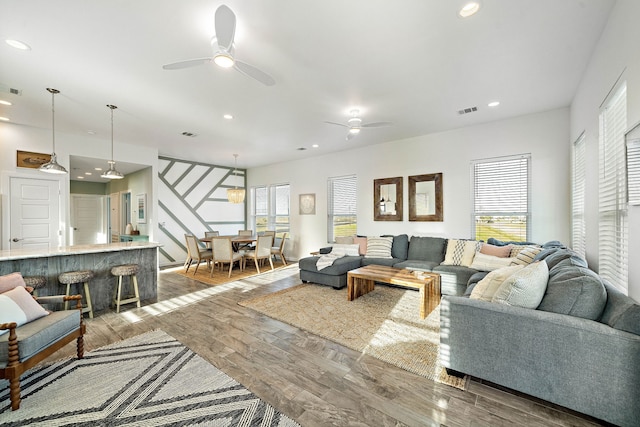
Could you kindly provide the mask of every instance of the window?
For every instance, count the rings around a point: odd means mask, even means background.
[[[606,103],[600,112],[599,163],[599,274],[606,280],[626,293],[628,277],[627,265],[628,239],[628,225],[626,201],[625,150],[626,112],[626,84],[622,84]]]
[[[513,241],[524,241],[529,240],[529,229],[530,215],[529,208],[530,154],[472,161],[473,200],[472,237],[478,240],[487,240],[490,236],[500,240]]]
[[[342,177],[329,178],[328,185],[328,242],[334,242],[336,237],[356,235],[357,225],[356,202],[356,176],[346,176]]]
[[[290,188],[289,184],[281,184],[277,185],[255,187],[251,189],[251,203],[250,208],[251,224],[251,228],[257,232],[269,230],[275,230],[277,233],[288,232],[290,228],[290,214],[289,210],[290,202]]]
[[[572,226],[571,245],[572,249],[584,258],[586,251],[586,228],[584,215],[585,211],[585,182],[586,170],[585,159],[586,147],[584,135],[583,133],[573,145],[572,168],[572,190],[571,194],[572,200]]]

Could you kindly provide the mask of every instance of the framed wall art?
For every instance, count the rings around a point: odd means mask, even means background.
[[[147,222],[147,214],[146,203],[147,205],[146,197],[146,193],[136,195],[136,201],[137,215],[136,219],[138,224],[143,224]]]
[[[26,168],[38,168],[42,165],[49,162],[51,159],[51,155],[49,154],[40,153],[23,151],[17,150],[17,157],[16,166]]]
[[[299,215],[315,215],[316,211],[315,197],[315,193],[310,193],[306,194],[299,194]]]

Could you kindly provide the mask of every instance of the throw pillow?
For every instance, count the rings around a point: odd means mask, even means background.
[[[355,244],[334,244],[332,247],[331,254],[338,256],[359,256],[359,245]]]
[[[352,236],[338,236],[340,237],[335,237],[335,243],[338,244],[353,244],[354,242],[354,237]]]
[[[440,264],[445,265],[465,266],[469,267],[472,263],[480,242],[472,240],[468,240],[448,239],[445,260]]]
[[[37,303],[24,287],[19,286],[0,295],[0,324],[5,323],[16,322],[19,326],[27,323],[49,314],[44,308]],[[0,335],[9,332],[9,330],[1,330]]]
[[[506,279],[497,291],[492,299],[492,302],[514,306],[533,309],[537,308],[545,294],[549,275],[547,263],[543,261],[539,261],[526,266]]]
[[[367,248],[365,258],[392,258],[391,254],[391,250],[393,241],[393,237],[367,237]]]
[[[532,246],[528,246],[518,250],[515,255],[513,248],[512,251],[511,256],[514,257],[511,265],[527,265],[532,263],[535,257],[538,253],[542,251],[541,247]]]
[[[490,272],[476,284],[471,293],[470,298],[491,302],[496,292],[505,280],[523,268],[525,266],[517,265],[515,266],[504,267]]]
[[[485,243],[480,246],[480,253],[497,257],[507,258],[511,256],[511,252],[512,246],[510,245],[502,246],[498,246]]]
[[[359,246],[359,253],[360,255],[364,255],[366,254],[367,246],[367,238],[365,237],[359,237],[355,236],[352,243],[360,245]]]
[[[17,272],[6,275],[0,276],[0,294],[13,289],[18,286],[26,287],[25,281],[24,281],[23,277],[20,272]]]
[[[476,253],[470,268],[475,269],[481,271],[492,271],[504,267],[510,266],[513,260],[512,258],[506,258],[497,256],[487,255],[481,252]]]

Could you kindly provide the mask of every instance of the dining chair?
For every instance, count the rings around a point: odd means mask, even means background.
[[[273,243],[273,237],[268,235],[258,236],[255,249],[250,251],[246,251],[243,256],[243,262],[245,265],[247,260],[253,260],[256,267],[257,272],[260,273],[259,263],[262,260],[268,259],[272,270],[274,269],[273,263],[271,257],[271,247]]]
[[[259,234],[262,235],[271,236],[275,239],[276,232],[272,230],[267,230]]]
[[[254,244],[250,243],[238,243],[235,248],[236,250],[245,249],[252,249]],[[253,230],[239,230],[238,232],[238,236],[243,236],[247,237],[249,236],[253,236]]]
[[[243,254],[233,251],[231,239],[230,237],[213,237],[212,239],[213,261],[224,267],[224,264],[229,264],[229,271],[228,276],[230,277],[233,266],[237,261],[241,272],[243,269]],[[211,278],[213,275],[213,268],[211,271]]]
[[[196,262],[196,266],[194,272],[194,277],[197,272],[199,266],[202,261],[206,261],[208,266],[213,258],[212,250],[208,249],[201,249],[199,245],[196,237],[192,235],[185,234],[185,236],[188,252],[188,257],[187,262],[185,262],[187,273],[194,260]]]
[[[204,236],[205,238],[218,237],[219,235],[219,231],[205,231]],[[205,242],[207,248],[211,248],[211,242],[209,241]]]
[[[238,233],[239,236],[251,236],[253,235],[253,231],[251,230],[239,230]]]
[[[271,249],[271,256],[274,257],[279,256],[281,259],[284,265],[287,265],[286,259],[284,255],[284,247],[286,239],[288,233],[286,232],[282,235],[279,246],[272,246]]]

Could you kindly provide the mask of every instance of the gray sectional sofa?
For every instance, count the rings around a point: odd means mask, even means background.
[[[571,409],[620,426],[640,426],[640,305],[600,278],[598,274],[589,269],[585,260],[558,242],[549,242],[534,259],[547,262],[549,277],[544,297],[536,310],[478,300],[469,297],[474,287],[487,273],[465,267],[440,265],[446,252],[446,239],[431,237],[402,236],[394,236],[392,251],[393,260],[343,256],[332,266],[320,271],[315,268],[316,256],[300,260],[300,276],[302,280],[340,288],[346,285],[346,272],[363,265],[379,263],[397,267],[433,271],[441,274],[442,280],[440,355],[441,364],[452,374],[467,374]],[[489,239],[488,244],[503,244],[495,239]]]

